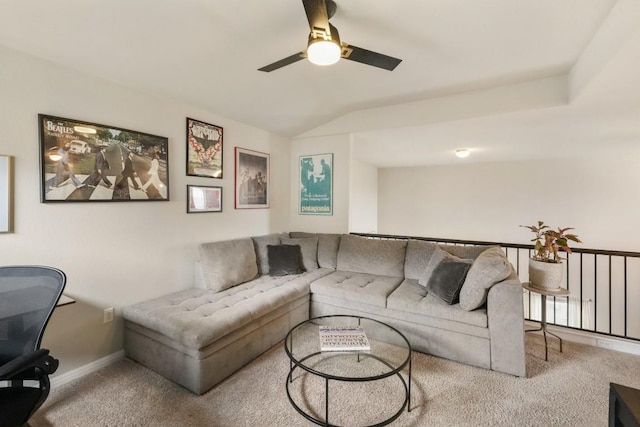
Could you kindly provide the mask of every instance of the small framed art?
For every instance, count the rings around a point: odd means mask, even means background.
[[[222,212],[222,187],[212,186],[203,186],[187,185],[187,213]]]
[[[186,174],[190,176],[196,176],[214,178],[223,178],[223,128],[218,126],[202,122],[191,118],[187,118],[186,126],[187,136],[187,157]]]
[[[235,209],[269,208],[269,186],[270,172],[269,167],[270,158],[269,154],[236,147],[235,150]]]

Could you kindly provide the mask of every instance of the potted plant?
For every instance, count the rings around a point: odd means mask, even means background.
[[[529,280],[531,285],[542,289],[553,290],[559,290],[562,279],[563,270],[562,257],[558,254],[561,250],[567,253],[573,252],[569,246],[569,241],[578,243],[582,243],[578,236],[567,232],[573,228],[563,228],[553,229],[546,225],[542,221],[538,221],[538,225],[528,226],[520,226],[527,228],[535,234],[535,238],[531,240],[535,242],[534,253],[529,262]]]

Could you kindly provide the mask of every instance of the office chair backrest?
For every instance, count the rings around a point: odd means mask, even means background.
[[[55,268],[38,266],[9,266],[0,268],[0,365],[26,353],[39,349],[44,330],[53,311],[63,291],[66,281],[65,273]]]

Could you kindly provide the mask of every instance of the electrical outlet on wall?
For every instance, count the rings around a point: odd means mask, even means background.
[[[114,315],[114,309],[115,308],[112,307],[104,309],[103,322],[105,324],[113,321]]]

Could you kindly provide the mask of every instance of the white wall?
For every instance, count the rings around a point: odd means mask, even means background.
[[[603,157],[592,159],[555,160],[475,164],[414,168],[389,168],[379,170],[379,233],[390,234],[526,243],[533,237],[530,232],[518,225],[530,225],[541,219],[551,226],[573,227],[584,243],[581,247],[599,249],[640,251],[640,235],[637,231],[637,221],[640,216],[640,148],[620,157]]]
[[[349,188],[350,172],[350,137],[346,135],[339,135],[299,139],[294,140],[291,146],[291,154],[290,161],[291,165],[290,176],[291,187],[290,198],[290,231],[296,231],[339,233],[347,233],[349,229],[349,202],[350,192]],[[300,184],[299,165],[301,156],[333,153],[333,215],[302,215],[298,213]]]
[[[0,265],[39,264],[60,267],[68,276],[66,293],[77,299],[78,303],[56,309],[45,334],[43,345],[60,359],[60,374],[122,349],[122,322],[117,315],[122,307],[143,300],[192,286],[194,261],[198,243],[287,230],[289,212],[290,140],[193,107],[153,97],[0,47],[0,153],[14,156],[15,208],[14,233],[0,234]],[[42,113],[109,125],[169,137],[170,202],[142,202],[51,204],[40,204],[38,113]],[[220,180],[185,176],[185,121],[187,116],[224,127],[224,178]],[[271,154],[270,209],[234,210],[234,149],[237,145]],[[186,214],[186,184],[223,186],[223,213]],[[103,309],[112,306],[116,309],[116,322],[103,325]],[[215,82],[211,82],[211,96],[215,96]]]
[[[350,165],[349,232],[377,233],[378,228],[378,169],[374,166],[352,159]]]

